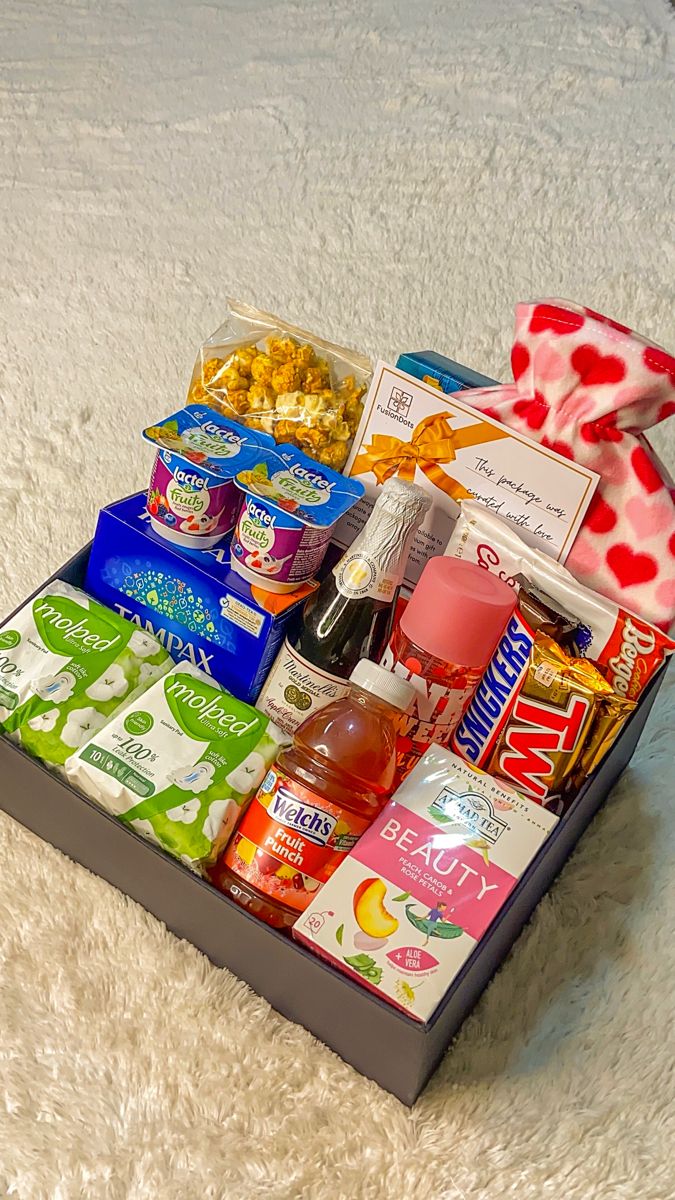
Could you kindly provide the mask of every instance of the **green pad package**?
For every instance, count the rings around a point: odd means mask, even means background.
[[[64,581],[54,579],[34,598],[26,603],[0,630],[0,731],[19,742],[24,749],[49,764],[60,765],[118,710],[170,668],[171,659],[158,640]]]
[[[197,668],[188,664],[175,666],[68,760],[65,767],[69,779],[100,805],[195,870],[214,861],[229,838],[244,807],[264,777],[284,741],[284,736],[263,713],[234,697]]]

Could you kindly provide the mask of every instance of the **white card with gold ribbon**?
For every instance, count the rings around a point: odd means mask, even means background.
[[[428,558],[443,553],[459,510],[458,501],[470,497],[483,504],[492,512],[513,524],[525,541],[563,563],[570,550],[598,482],[598,475],[499,423],[461,401],[457,395],[448,396],[432,386],[380,361],[377,365],[344,474],[359,478],[366,487],[365,497],[339,522],[333,539],[343,547],[349,546],[365,524],[379,487],[394,475],[420,485],[432,495],[434,501],[413,543],[404,583],[414,587]]]

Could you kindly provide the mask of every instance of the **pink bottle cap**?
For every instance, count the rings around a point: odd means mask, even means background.
[[[405,636],[428,653],[445,662],[471,668],[481,668],[487,665],[515,607],[517,593],[503,581],[477,565],[449,557],[434,557],[428,561],[400,620],[400,625]]]

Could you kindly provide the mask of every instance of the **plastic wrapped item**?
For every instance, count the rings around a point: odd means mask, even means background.
[[[70,757],[65,767],[68,778],[86,794],[119,819],[199,873],[223,849],[239,817],[286,740],[268,718],[230,694],[197,668],[187,664],[175,666],[143,695]]]
[[[0,730],[46,764],[59,766],[94,733],[101,729],[120,707],[124,707],[170,668],[171,658],[157,638],[108,609],[68,583],[55,578],[0,629]]]
[[[202,345],[193,373],[188,396],[189,403],[207,404],[248,427],[272,435],[278,443],[292,443],[314,459],[340,472],[344,466],[363,410],[363,399],[372,375],[371,363],[364,356],[319,338],[251,306],[228,300],[228,317],[221,327]]]

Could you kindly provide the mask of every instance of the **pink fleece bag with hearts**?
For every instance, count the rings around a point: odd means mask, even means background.
[[[511,355],[514,384],[462,392],[460,398],[500,421],[598,473],[601,479],[565,565],[585,584],[666,630],[675,618],[675,493],[672,480],[643,433],[675,412],[675,357],[628,328],[587,308],[559,300],[517,304],[515,338]]]

